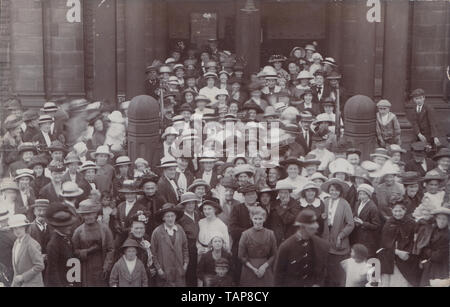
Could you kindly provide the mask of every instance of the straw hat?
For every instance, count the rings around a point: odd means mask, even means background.
[[[43,208],[47,208],[51,205],[50,204],[49,200],[45,199],[36,199],[33,205],[30,206],[30,208],[34,208],[38,207]]]
[[[288,157],[287,159],[280,161],[280,165],[286,168],[290,165],[293,164],[298,165],[299,169],[300,168],[304,166],[303,161],[300,160],[300,159],[293,157]]]
[[[137,193],[141,192],[137,189],[136,184],[134,180],[124,180],[123,184],[122,182],[122,187],[117,191],[120,193]]]
[[[333,175],[340,172],[347,174],[348,176],[352,176],[354,173],[354,169],[353,167],[346,159],[342,158],[338,158],[330,163],[329,166],[329,170],[332,175]]]
[[[126,248],[132,247],[138,249],[140,248],[140,246],[135,239],[127,238],[121,246],[120,249],[122,250]]]
[[[27,219],[25,215],[21,214],[16,214],[11,216],[10,216],[8,220],[8,228],[10,229],[20,227],[27,226],[31,224]]]
[[[304,158],[302,162],[305,167],[309,165],[320,165],[321,163],[321,161],[316,159],[316,155],[312,154],[307,154]]]
[[[18,191],[19,189],[17,183],[10,178],[5,178],[1,181],[0,186],[0,192],[7,190],[14,190]]]
[[[374,152],[375,153],[370,154],[370,158],[377,157],[382,157],[388,159],[390,159],[390,155],[389,157],[388,152],[385,148],[376,148]]]
[[[234,177],[238,177],[240,174],[245,173],[250,177],[254,176],[255,172],[254,168],[250,165],[248,164],[244,164],[242,165],[236,166],[234,169]]]
[[[211,187],[210,186],[206,181],[200,178],[198,178],[193,181],[193,182],[188,188],[187,190],[190,192],[193,192],[197,186],[203,186],[207,189],[205,190],[210,190]]]
[[[57,112],[58,110],[58,108],[54,102],[45,102],[43,108],[40,109],[40,111],[44,113],[48,113]]]
[[[304,197],[304,191],[309,190],[307,189],[312,189],[316,190],[316,198],[319,195],[320,191],[320,187],[318,185],[311,181],[309,181],[302,187],[300,191],[300,195]]]
[[[68,165],[66,164],[76,163],[80,165],[82,164],[81,160],[79,159],[78,155],[73,152],[70,152],[66,157],[64,160],[64,164]]]
[[[291,184],[288,183],[284,180],[279,180],[281,181],[277,181],[275,188],[273,189],[274,191],[287,190],[291,192],[295,189],[294,188]]]
[[[128,156],[121,156],[117,157],[117,158],[115,162],[115,166],[130,165],[132,164],[132,162]]]
[[[9,211],[5,209],[1,208],[0,209],[0,221],[3,221],[9,219]]]
[[[427,172],[425,176],[422,180],[424,182],[432,181],[430,180],[444,181],[446,178],[438,173],[431,172]]]
[[[109,156],[111,158],[113,158],[114,155],[110,152],[109,147],[106,145],[101,145],[97,147],[96,151],[91,153],[91,156],[94,160],[98,154],[105,154]]]
[[[83,172],[87,170],[92,169],[97,170],[99,168],[95,163],[95,162],[88,160],[86,161],[82,164],[82,165],[80,169],[80,172]]]
[[[391,144],[388,149],[389,152],[394,153],[394,152],[407,153],[405,152],[407,151],[402,148],[397,144]]]
[[[298,74],[296,79],[298,80],[303,79],[311,79],[315,78],[309,73],[311,72],[304,70],[302,71]]]
[[[400,176],[401,180],[401,183],[406,186],[407,185],[417,184],[421,182],[422,182],[422,178],[419,174],[418,172],[410,171],[406,172],[405,172]]]
[[[18,146],[18,152],[20,156],[23,152],[31,151],[36,154],[37,154],[37,149],[34,143],[30,142],[24,142]]]
[[[61,195],[63,198],[66,197],[77,197],[83,194],[84,192],[77,184],[77,183],[71,181],[67,181],[62,184],[62,190]]]
[[[14,179],[16,181],[17,181],[21,178],[29,177],[32,181],[34,178],[34,174],[33,170],[25,168],[24,169],[20,169],[16,170],[16,175]]]
[[[436,153],[438,154],[434,155],[432,159],[435,161],[440,160],[438,159],[443,158],[445,157],[450,158],[450,149],[448,148],[442,148]]]
[[[187,192],[183,194],[182,194],[180,198],[180,202],[178,203],[177,207],[182,208],[184,208],[184,205],[189,202],[195,202],[196,205],[198,205],[201,201],[195,193],[191,192]]]
[[[321,181],[325,182],[329,179],[321,173],[319,172],[315,172],[309,179],[312,181],[318,179],[323,180]]]
[[[125,122],[125,120],[124,120],[121,112],[119,111],[113,111],[109,116],[108,114],[108,119],[113,123],[117,123],[121,124]]]

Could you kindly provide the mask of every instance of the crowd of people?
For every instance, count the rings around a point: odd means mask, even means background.
[[[449,278],[449,244],[450,188],[449,181],[450,149],[442,145],[433,109],[426,101],[423,89],[412,90],[411,99],[418,106],[411,121],[416,139],[407,150],[401,139],[401,127],[387,99],[377,101],[376,130],[378,146],[365,161],[361,151],[342,137],[345,130],[342,112],[347,96],[336,61],[317,52],[317,44],[293,48],[289,56],[274,54],[260,71],[245,76],[245,61],[228,51],[219,50],[217,40],[210,40],[204,51],[177,45],[165,61],[155,60],[146,70],[145,93],[116,107],[110,102],[63,98],[47,102],[39,109],[23,109],[20,97],[12,97],[5,103],[6,117],[2,125],[0,201],[0,283],[4,286],[94,287],[213,286],[277,286],[298,287],[321,286],[430,286]],[[160,160],[157,167],[143,157],[130,158],[128,154],[128,109],[134,104],[155,100],[161,103],[161,139],[159,147],[149,146],[148,151],[156,151]],[[371,258],[379,259],[382,275],[377,274]],[[79,278],[69,274],[79,259]],[[241,143],[245,146],[222,146]]]

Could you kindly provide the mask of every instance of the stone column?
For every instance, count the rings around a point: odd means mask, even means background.
[[[388,1],[384,2],[385,8],[384,50],[383,63],[382,92],[383,97],[391,102],[392,106],[391,111],[397,114],[401,125],[404,138],[409,139],[411,136],[411,125],[406,117],[405,111],[405,107],[408,97],[407,89],[408,59],[409,16],[410,10],[410,4],[408,0],[398,0],[396,1]]]
[[[332,57],[337,61],[338,65],[341,64],[341,56],[342,28],[342,12],[343,2],[329,2],[327,9],[327,32],[328,50],[327,54]]]
[[[93,76],[94,80],[93,93],[94,99],[108,100],[112,104],[116,104],[117,100],[117,79],[116,52],[116,0],[93,0],[93,27],[94,31],[93,44],[93,55]]]
[[[368,8],[366,5],[366,1],[358,1],[354,4],[355,6],[356,22],[354,31],[355,49],[354,63],[355,67],[354,86],[355,94],[365,95],[369,97],[374,97],[374,91],[375,65],[376,46],[375,23],[370,22],[366,19]]]
[[[242,11],[242,9],[248,8],[247,4],[247,0],[236,0],[236,14],[237,18],[236,23],[236,54],[240,57],[244,57],[247,62],[246,72],[248,73],[253,72],[258,70],[260,66],[260,55],[261,33],[261,17],[260,4],[258,0],[248,1],[254,3],[257,10],[255,11]]]
[[[145,0],[127,0],[125,3],[125,32],[126,66],[126,97],[128,101],[137,95],[141,95],[145,93],[145,87],[144,87],[146,59],[145,58],[145,31],[146,24],[145,20],[146,16],[146,9]]]

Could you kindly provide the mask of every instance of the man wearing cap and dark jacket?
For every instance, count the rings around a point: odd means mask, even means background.
[[[417,139],[423,142],[430,144],[440,145],[439,137],[441,136],[438,127],[438,122],[433,107],[425,103],[425,93],[423,89],[415,89],[411,94],[411,98],[416,106],[413,110],[412,114],[410,117],[410,121],[413,127],[414,134],[416,135]]]
[[[426,157],[426,154],[425,150],[426,144],[422,142],[416,142],[411,144],[411,150],[413,155],[412,159],[406,162],[405,167],[405,171],[413,171],[419,173],[420,177],[424,177],[427,172],[435,168],[435,162],[432,160]]]
[[[280,245],[274,267],[274,274],[275,286],[286,287],[307,287],[324,285],[326,275],[327,259],[328,257],[329,243],[315,235],[319,226],[317,222],[317,218],[313,210],[305,209],[297,216],[295,224],[297,231]]]
[[[23,143],[24,142],[31,142],[34,136],[39,133],[38,123],[39,113],[35,110],[31,109],[26,111],[23,115],[23,119],[26,124],[26,129],[22,136]]]

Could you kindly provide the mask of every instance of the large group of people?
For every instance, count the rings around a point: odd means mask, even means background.
[[[5,286],[93,287],[218,286],[275,286],[298,287],[321,286],[430,286],[449,278],[450,149],[443,144],[432,107],[426,103],[423,89],[412,90],[411,99],[417,106],[411,121],[416,139],[411,145],[402,144],[400,125],[387,99],[377,101],[376,130],[378,146],[365,160],[360,150],[343,138],[345,129],[342,111],[347,97],[336,60],[319,54],[317,43],[293,48],[289,57],[275,53],[260,71],[245,75],[245,61],[228,51],[218,49],[218,41],[211,39],[203,50],[175,48],[164,61],[156,60],[146,69],[145,94],[115,106],[109,102],[64,97],[47,102],[39,109],[24,109],[19,97],[12,97],[5,103],[6,117],[2,124],[0,202],[0,285]],[[130,158],[128,145],[128,110],[133,104],[156,100],[161,103],[161,146],[149,145],[146,150],[160,157],[158,166],[142,157]],[[370,258],[379,259],[381,276],[377,275]],[[78,262],[78,274],[70,275]]]

